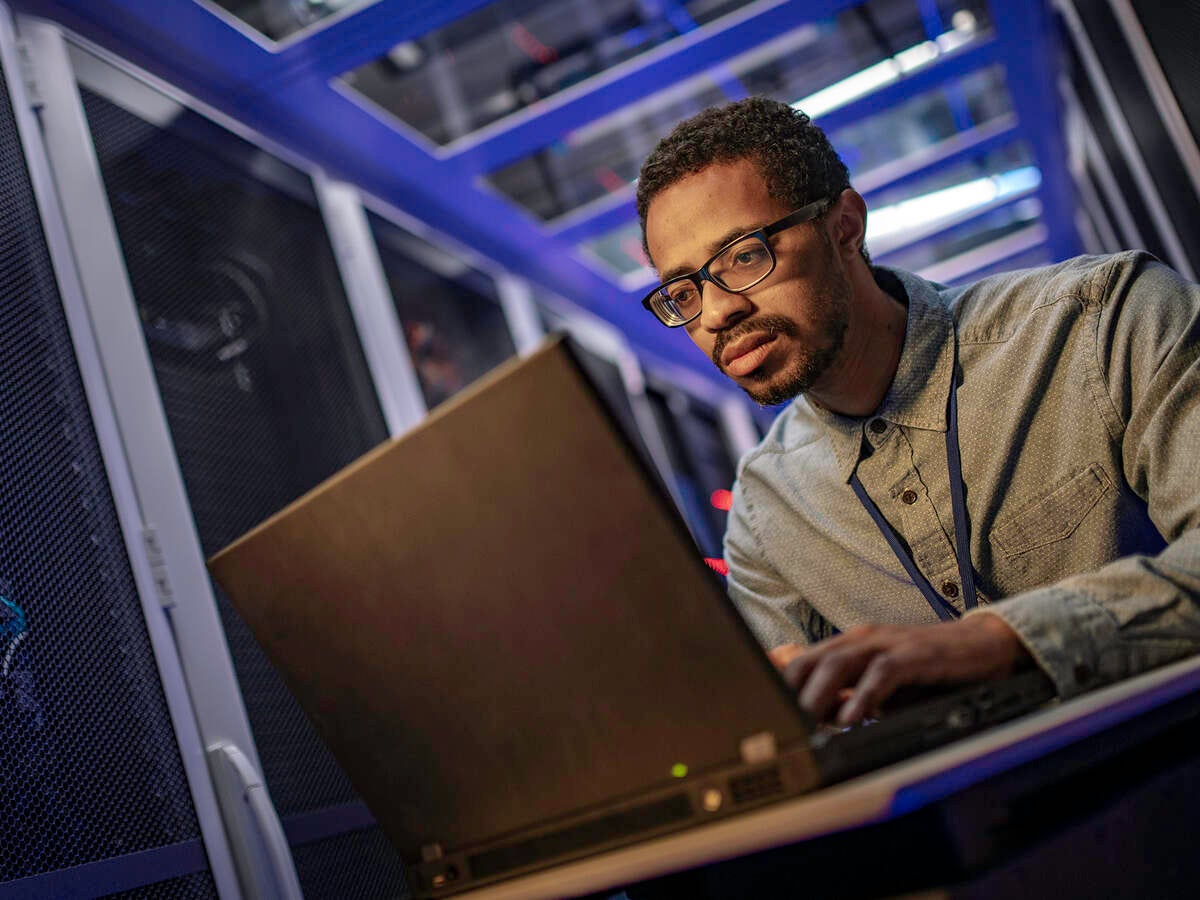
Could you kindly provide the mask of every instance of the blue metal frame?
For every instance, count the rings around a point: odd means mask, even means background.
[[[1007,82],[1026,140],[1033,146],[1036,163],[1043,173],[1040,194],[1043,206],[1043,219],[1050,232],[1049,242],[1055,259],[1065,259],[1082,252],[1082,245],[1074,223],[1074,210],[1079,206],[1067,165],[1068,153],[1062,127],[1064,111],[1056,86],[1055,55],[1056,38],[1052,16],[1046,4],[993,2],[992,9],[997,35],[1007,48]]]
[[[928,66],[882,87],[854,102],[823,114],[815,119],[823,130],[830,133],[874,115],[884,112],[908,100],[997,62],[1007,62],[1008,50],[996,37],[984,39],[935,61]]]
[[[696,33],[697,37],[680,39],[682,47],[671,52],[653,51],[620,67],[617,75],[598,78],[601,83],[587,91],[573,92],[568,99],[550,98],[543,103],[539,115],[515,118],[513,124],[457,151],[450,158],[474,172],[491,171],[550,144],[566,133],[693,76],[709,72],[713,67],[799,26],[826,18],[857,4],[851,0],[786,0],[721,31]]]
[[[357,830],[373,827],[378,824],[364,803],[353,802],[288,816],[282,823],[289,846],[296,846],[325,839]]]
[[[938,168],[951,165],[964,158],[979,156],[1013,143],[1023,136],[1014,123],[973,139],[969,132],[963,135],[964,141],[952,151],[934,155],[883,185],[862,192],[869,206],[880,193],[918,180]],[[574,218],[567,224],[553,232],[557,238],[578,244],[630,223],[637,218],[636,201],[632,194],[617,204],[608,205],[590,216]]]
[[[206,872],[208,867],[203,844],[199,838],[37,875],[0,884],[0,900],[30,900],[34,898],[54,898],[58,900],[95,897],[130,890],[184,876]]]
[[[50,18],[160,77],[345,180],[414,215],[498,264],[600,315],[626,334],[639,354],[677,362],[720,384],[720,376],[681,338],[648,319],[633,296],[574,255],[577,242],[633,219],[632,198],[597,204],[595,212],[548,227],[480,183],[476,176],[553,142],[558,137],[687,78],[707,72],[722,76],[720,64],[782,33],[850,8],[853,0],[771,0],[737,14],[724,29],[701,28],[485,130],[484,135],[433,152],[425,141],[348,97],[330,81],[379,56],[398,41],[416,38],[486,5],[487,0],[378,0],[278,45],[256,40],[194,0],[11,0],[14,8]],[[995,37],[955,53],[852,104],[821,116],[820,125],[832,131],[994,62],[1004,62],[1022,133],[1032,146],[1044,177],[1041,192],[1055,257],[1071,256],[1079,246],[1072,219],[1073,203],[1053,79],[1055,35],[1045,0],[992,0]],[[921,0],[928,28],[936,28],[928,0]],[[740,85],[725,79],[726,87],[735,94]]]

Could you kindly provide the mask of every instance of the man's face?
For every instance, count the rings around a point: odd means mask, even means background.
[[[817,385],[840,353],[849,319],[851,292],[849,281],[822,222],[787,228],[770,239],[778,263],[769,277],[743,294],[728,292],[709,281],[703,282],[702,314],[686,326],[690,337],[718,368],[761,405],[779,404]],[[697,269],[728,241],[778,220],[794,210],[768,194],[766,185],[753,162],[742,160],[734,163],[713,165],[683,179],[656,195],[647,211],[647,242],[654,262],[663,280]]]

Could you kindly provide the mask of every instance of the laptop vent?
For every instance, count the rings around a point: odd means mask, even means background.
[[[757,802],[781,794],[784,789],[781,773],[777,767],[768,768],[731,778],[729,784],[729,794],[736,806]]]
[[[470,856],[467,861],[471,877],[478,879],[500,874],[521,867],[621,838],[625,838],[663,826],[688,819],[692,813],[692,805],[686,793],[679,793],[657,801],[569,827],[514,844],[499,847]]]

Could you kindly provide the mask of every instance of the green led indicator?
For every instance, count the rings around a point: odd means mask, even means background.
[[[671,769],[671,774],[677,778],[683,778],[687,776],[688,772],[688,766],[682,763],[675,763]]]

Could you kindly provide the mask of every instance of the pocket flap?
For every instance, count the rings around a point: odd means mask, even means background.
[[[992,542],[1009,558],[1066,538],[1072,533],[1095,504],[1112,486],[1109,476],[1101,465],[1093,463],[1055,488],[1047,495],[1025,506],[994,528],[991,535]]]

